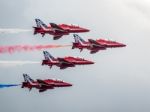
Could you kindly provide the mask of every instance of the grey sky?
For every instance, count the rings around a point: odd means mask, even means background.
[[[49,49],[48,51],[55,56],[65,56],[69,55],[82,57],[97,62],[93,65],[85,66],[78,66],[74,68],[70,68],[65,70],[60,70],[55,67],[51,70],[47,67],[39,64],[32,64],[20,66],[0,66],[0,83],[18,83],[23,82],[22,73],[29,73],[34,79],[39,78],[43,79],[50,78],[57,78],[62,79],[73,84],[73,86],[69,88],[58,88],[39,94],[37,90],[33,89],[30,93],[27,89],[22,89],[18,87],[0,90],[0,111],[5,112],[51,112],[49,111],[58,112],[132,112],[150,112],[150,70],[150,63],[149,59],[150,55],[150,32],[149,34],[150,26],[150,2],[147,0],[114,0],[116,1],[108,0],[35,0],[0,0],[0,13],[1,15],[0,28],[18,28],[31,29],[35,25],[34,18],[41,18],[46,23],[52,22],[61,23],[69,23],[78,24],[81,26],[91,29],[90,33],[79,34],[84,38],[107,38],[128,44],[126,48],[109,49],[93,55],[89,54],[89,52],[85,50],[80,53],[79,50],[71,50],[71,48]],[[66,36],[56,42],[52,40],[51,36],[47,35],[43,38],[39,35],[33,36],[31,32],[24,33],[12,34],[0,34],[0,45],[32,44],[67,44],[73,41],[72,35]],[[36,51],[34,52],[25,52],[15,53],[11,55],[9,54],[0,54],[0,60],[14,60],[41,61],[43,57],[42,51]]]

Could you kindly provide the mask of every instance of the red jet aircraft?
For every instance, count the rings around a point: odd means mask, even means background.
[[[56,80],[52,79],[44,79],[46,80],[37,79],[35,82],[34,80],[30,78],[31,77],[26,74],[23,74],[24,80],[24,82],[22,82],[22,88],[29,88],[30,91],[33,87],[34,88],[39,89],[39,92],[43,92],[47,90],[48,89],[54,89],[56,87],[67,87],[72,86],[72,84],[65,82],[64,81],[55,79]]]
[[[60,67],[60,69],[65,69],[69,67],[75,67],[75,65],[81,65],[94,64],[94,62],[86,60],[82,58],[78,58],[77,56],[77,58],[69,56],[68,57],[60,58],[61,57],[55,58],[46,51],[43,51],[43,53],[45,58],[46,59],[42,61],[42,65],[46,65],[50,66],[51,69],[53,65]]]
[[[74,36],[75,42],[73,42],[73,44],[72,49],[77,48],[81,50],[81,51],[85,48],[91,50],[90,54],[91,53],[92,54],[98,52],[100,50],[106,50],[106,48],[111,48],[120,47],[124,47],[127,45],[117,42],[108,40],[100,39],[96,40],[90,39],[88,39],[88,41],[83,40],[81,37],[76,34],[72,35]]]
[[[46,24],[45,24],[39,19],[35,19],[37,26],[32,28],[34,28],[34,35],[38,33],[39,33],[43,36],[42,37],[46,34],[48,34],[53,35],[53,39],[56,40],[60,38],[64,35],[69,35],[69,33],[80,33],[87,32],[91,31],[89,30],[88,29],[73,25],[61,24],[58,25],[54,23],[49,23],[48,27]]]
[[[73,44],[72,49],[76,48],[80,49],[81,52],[83,49],[87,49],[90,50],[90,53],[93,54],[99,51],[100,50],[106,50],[106,47],[102,45],[93,43],[85,42],[83,39],[76,34],[72,35],[74,36],[75,43],[74,41]],[[82,41],[80,40],[82,39]]]

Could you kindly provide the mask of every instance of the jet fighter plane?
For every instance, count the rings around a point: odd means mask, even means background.
[[[95,53],[100,50],[106,50],[106,48],[110,48],[121,47],[125,47],[126,45],[118,42],[102,39],[92,40],[94,39],[88,39],[88,41],[83,40],[81,37],[76,34],[72,35],[74,36],[75,42],[73,42],[73,44],[72,49],[76,48],[80,49],[81,52],[83,49],[87,49],[92,51],[90,52],[91,54]]]
[[[76,48],[80,49],[80,53],[83,49],[87,49],[90,50],[90,53],[93,54],[101,50],[106,50],[106,47],[96,42],[91,42],[93,41],[89,39],[90,42],[87,42],[85,41],[80,37],[76,34],[72,35],[74,36],[75,43],[74,41],[73,44],[72,49]]]
[[[39,92],[43,92],[47,90],[48,89],[54,89],[56,87],[67,87],[72,86],[72,84],[65,82],[61,80],[55,79],[46,79],[44,80],[38,79],[35,81],[32,79],[31,79],[29,75],[25,74],[23,74],[24,80],[24,82],[22,82],[22,88],[29,88],[30,91],[33,87],[34,88],[39,89]]]
[[[79,26],[74,25],[62,24],[49,23],[49,25],[47,25],[44,23],[39,19],[35,19],[35,21],[37,25],[37,26],[32,28],[34,28],[34,35],[40,33],[42,36],[43,38],[45,34],[48,34],[53,35],[53,39],[56,40],[60,38],[64,35],[69,35],[69,33],[79,33],[88,32],[91,30],[84,28],[83,28]]]
[[[60,69],[65,69],[69,67],[75,67],[75,65],[83,65],[94,64],[94,62],[88,60],[82,59],[84,58],[80,58],[76,57],[78,58],[72,57],[71,56],[60,58],[62,57],[55,58],[49,53],[47,51],[43,51],[44,57],[46,58],[42,61],[42,65],[48,65],[51,69],[53,65],[58,66],[56,67],[60,67]]]

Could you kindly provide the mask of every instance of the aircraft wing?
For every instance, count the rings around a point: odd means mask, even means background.
[[[90,43],[91,45],[92,43],[92,47],[99,48],[103,48],[105,47],[96,41],[92,39],[88,39],[88,40]]]
[[[53,28],[56,33],[64,33],[65,31],[65,30],[61,28],[61,27],[54,23],[50,23],[51,27]]]
[[[60,62],[60,68],[64,69],[64,67],[73,66],[75,66],[73,63],[68,61],[63,58],[57,58]]]
[[[63,58],[57,58],[60,62],[65,63],[67,64],[68,62],[68,64],[72,62],[70,62],[68,61]]]
[[[60,66],[60,69],[65,69],[69,67],[66,66]]]
[[[48,89],[39,89],[39,92],[43,92],[47,90]]]
[[[53,89],[54,88],[53,85],[50,84],[40,79],[37,79],[37,81],[40,85],[41,89],[40,87],[41,90],[49,88],[49,89]]]
[[[91,50],[90,53],[93,54],[98,52],[100,50]]]

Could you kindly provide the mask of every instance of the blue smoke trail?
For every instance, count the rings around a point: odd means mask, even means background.
[[[21,85],[19,84],[0,84],[0,89],[3,88],[12,87]]]

